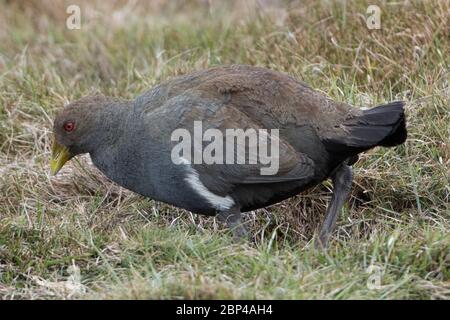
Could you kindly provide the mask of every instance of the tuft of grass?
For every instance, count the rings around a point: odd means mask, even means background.
[[[199,299],[219,298],[238,299],[450,299],[450,174],[449,50],[450,8],[448,1],[380,2],[382,30],[368,30],[365,23],[368,1],[321,2],[243,1],[228,3],[216,1],[59,1],[0,1],[0,299],[162,298]],[[50,177],[48,165],[52,122],[55,111],[71,100],[96,92],[130,99],[162,80],[208,66],[232,63],[253,64],[285,72],[305,81],[334,99],[365,107],[396,99],[406,99],[409,137],[405,145],[392,149],[375,149],[363,155],[356,166],[352,195],[340,218],[328,252],[313,251],[311,240],[324,217],[330,186],[326,183],[278,205],[245,214],[246,222],[254,235],[253,242],[234,244],[228,232],[212,218],[196,216],[182,210],[140,197],[111,183],[92,166],[87,155],[70,162],[57,177]],[[66,29],[68,4],[79,4],[82,16],[81,30]]]

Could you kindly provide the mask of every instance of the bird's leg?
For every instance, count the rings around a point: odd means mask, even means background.
[[[343,163],[333,174],[331,177],[332,178],[333,188],[332,198],[330,203],[327,208],[325,220],[321,228],[317,245],[321,247],[326,247],[330,236],[333,231],[335,227],[336,221],[338,216],[341,211],[343,205],[347,198],[349,194],[351,189],[352,179],[352,172],[351,167]]]
[[[240,209],[236,207],[232,207],[231,209],[225,210],[219,212],[218,217],[219,220],[226,223],[227,227],[232,231],[234,239],[238,241],[248,238],[248,233],[242,222]]]

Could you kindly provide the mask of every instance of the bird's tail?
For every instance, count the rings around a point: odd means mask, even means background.
[[[374,108],[363,111],[362,115],[348,120],[342,124],[346,134],[340,137],[336,137],[325,142],[330,151],[350,156],[377,146],[391,147],[404,143],[407,137],[406,122],[404,112],[404,102],[398,101],[378,106]]]

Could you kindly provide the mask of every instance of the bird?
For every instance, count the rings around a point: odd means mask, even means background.
[[[370,108],[358,108],[346,103],[334,101],[322,92],[287,74],[261,67],[246,65],[227,65],[212,67],[178,76],[162,82],[131,100],[112,97],[99,94],[89,95],[69,103],[58,112],[53,123],[53,140],[50,168],[53,175],[57,174],[64,164],[76,155],[88,153],[94,165],[113,182],[140,195],[203,215],[215,216],[227,225],[235,239],[249,238],[243,221],[242,213],[266,207],[287,199],[330,179],[333,187],[331,199],[327,207],[324,220],[317,237],[318,246],[326,248],[335,227],[337,219],[350,193],[353,178],[352,167],[357,161],[359,154],[377,146],[392,147],[403,144],[407,137],[404,101],[396,101]],[[214,161],[192,161],[192,154],[216,140],[228,138],[231,129],[246,133],[256,132],[267,138],[266,150],[269,144],[277,147],[270,159],[278,164],[273,172],[262,172],[268,162],[257,161],[236,163],[236,157],[248,159],[262,148],[262,144],[255,149],[241,148],[246,140],[237,142],[229,161],[221,161],[217,157],[235,141],[218,144],[212,155]],[[195,127],[200,123],[202,132],[216,133],[215,139],[191,139],[197,145],[191,153],[178,151],[184,155],[174,159],[174,148],[179,147],[182,139],[174,140],[174,132],[195,134]]]

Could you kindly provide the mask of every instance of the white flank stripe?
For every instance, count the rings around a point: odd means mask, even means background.
[[[194,190],[214,207],[218,210],[227,210],[232,207],[235,203],[233,199],[229,196],[223,197],[215,194],[208,190],[202,182],[200,181],[198,173],[196,170],[192,168],[188,160],[184,158],[180,158],[182,159],[182,163],[186,165],[189,171],[187,176],[185,179]]]

